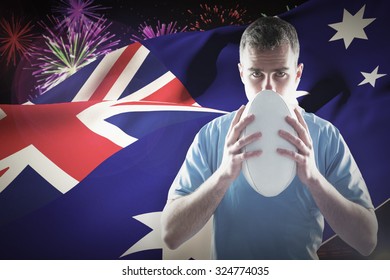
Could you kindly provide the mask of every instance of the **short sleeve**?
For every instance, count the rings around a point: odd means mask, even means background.
[[[327,136],[328,140],[326,145],[327,147],[327,155],[326,178],[344,197],[367,208],[374,208],[365,182],[361,173],[347,145],[339,131],[333,126],[328,132],[331,134]]]
[[[173,199],[178,196],[182,196],[187,195],[193,192],[205,181],[211,176],[212,172],[210,168],[210,165],[207,159],[207,155],[209,148],[205,136],[207,127],[203,127],[198,133],[195,137],[193,142],[190,147],[188,151],[185,159],[175,179],[172,184],[168,195],[168,199]]]
[[[232,112],[216,118],[204,126],[196,135],[188,151],[185,159],[180,169],[169,190],[168,199],[173,199],[179,196],[184,196],[194,192],[199,187],[217,170],[222,160],[225,141],[226,136],[235,112]]]

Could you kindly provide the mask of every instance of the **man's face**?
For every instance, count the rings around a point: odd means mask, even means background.
[[[282,45],[274,50],[260,51],[256,50],[250,47],[246,47],[241,54],[239,68],[241,79],[244,85],[247,98],[250,100],[259,92],[263,90],[272,90],[287,98],[295,98],[295,94],[303,69],[303,63],[297,66],[296,62],[296,58],[289,45]]]

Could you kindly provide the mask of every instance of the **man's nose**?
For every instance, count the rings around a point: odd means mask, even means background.
[[[268,75],[264,81],[264,83],[265,83],[263,88],[265,89],[263,90],[275,90],[274,88],[274,84],[270,75]]]

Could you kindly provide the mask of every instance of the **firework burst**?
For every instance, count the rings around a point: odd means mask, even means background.
[[[171,22],[168,24],[163,23],[161,24],[159,20],[158,23],[154,30],[151,25],[149,25],[145,22],[143,22],[145,23],[140,25],[138,29],[141,34],[141,36],[139,36],[133,35],[131,39],[133,41],[141,41],[147,39],[153,38],[169,34],[173,34],[179,32],[183,32],[186,30],[187,26],[181,29],[176,27],[177,22]]]
[[[100,5],[94,5],[94,0],[60,0],[58,6],[52,9],[54,14],[59,14],[65,18],[60,22],[60,26],[67,26],[71,28],[76,29],[80,28],[84,25],[89,24],[100,19],[102,15],[98,12],[108,9],[108,7],[104,7]]]
[[[111,25],[106,23],[106,19],[101,18],[96,22],[90,22],[76,29],[71,28],[67,29],[65,33],[62,29],[61,32],[67,34],[58,34],[52,29],[43,24],[42,25],[49,35],[43,35],[45,43],[45,47],[35,47],[33,54],[37,62],[33,65],[36,70],[32,73],[37,79],[38,86],[36,88],[40,94],[42,94],[56,85],[63,81],[71,75],[100,56],[110,52],[112,47],[118,44],[119,40],[113,41],[114,35],[106,30]],[[60,24],[59,20],[54,18],[52,22]],[[58,30],[58,28],[53,29]]]
[[[6,57],[7,63],[7,67],[12,60],[14,66],[16,66],[17,57],[22,56],[28,59],[30,47],[32,46],[32,40],[37,37],[32,33],[33,24],[32,26],[30,21],[24,26],[21,19],[16,19],[13,15],[10,22],[2,18],[0,21],[0,52],[2,57]]]
[[[201,12],[195,12],[188,10],[190,14],[196,17],[194,23],[190,23],[190,30],[196,30],[203,31],[223,26],[230,25],[241,25],[247,22],[244,18],[245,14],[247,13],[247,9],[240,8],[238,4],[233,8],[225,8],[219,5],[210,6],[206,4],[200,4]]]

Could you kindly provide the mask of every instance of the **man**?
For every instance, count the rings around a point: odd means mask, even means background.
[[[261,157],[261,151],[242,152],[242,148],[255,141],[261,141],[261,131],[243,138],[239,137],[244,128],[254,120],[254,116],[241,117],[245,107],[241,106],[236,112],[217,118],[202,128],[195,138],[188,152],[184,163],[172,185],[162,218],[163,239],[171,249],[175,249],[195,234],[214,216],[213,248],[213,257],[219,259],[317,259],[317,251],[322,241],[324,218],[339,236],[363,255],[369,255],[377,244],[377,222],[369,194],[360,172],[347,146],[339,132],[332,124],[296,106],[294,111],[297,118],[286,117],[286,121],[297,133],[296,137],[284,131],[279,131],[279,136],[296,146],[297,152],[278,148],[277,153],[296,161],[297,174],[287,189],[276,197],[264,197],[253,190],[246,181],[241,171],[243,160],[254,157]],[[272,90],[289,100],[293,99],[303,72],[303,64],[298,64],[299,43],[295,28],[281,19],[273,17],[259,19],[247,27],[241,38],[239,72],[249,101],[262,90]]]

